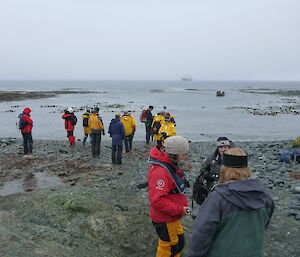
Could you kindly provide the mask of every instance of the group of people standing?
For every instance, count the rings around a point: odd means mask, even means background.
[[[264,251],[265,231],[269,224],[275,207],[271,196],[267,193],[262,184],[251,171],[248,165],[248,155],[240,148],[234,148],[232,142],[226,137],[220,137],[217,141],[217,147],[215,152],[205,160],[199,172],[205,179],[205,187],[208,191],[205,198],[200,202],[200,206],[194,221],[192,234],[187,257],[231,257],[235,256],[244,257],[264,257]],[[181,217],[191,215],[186,196],[184,195],[185,189],[189,184],[181,167],[189,150],[188,140],[180,136],[173,136],[166,139],[163,147],[159,145],[151,149],[149,160],[151,164],[148,173],[148,192],[150,203],[150,216],[159,238],[156,257],[166,257],[170,256],[179,257],[185,243]]]
[[[112,139],[112,163],[118,164],[122,164],[122,158],[123,144],[125,145],[126,153],[129,153],[132,149],[132,144],[134,135],[136,128],[136,121],[134,117],[126,110],[123,115],[117,114],[115,116],[111,121],[109,125],[108,133]],[[82,123],[84,132],[83,145],[85,145],[88,137],[90,137],[92,157],[96,157],[100,156],[100,148],[102,136],[106,135],[105,134],[105,129],[102,118],[99,114],[99,109],[100,108],[96,107],[91,110],[87,110],[82,116]],[[69,139],[70,147],[73,147],[75,143],[73,143],[73,131],[76,124],[72,126],[68,125],[74,120],[74,111],[72,108],[68,108],[65,113],[62,117],[65,121],[65,128],[67,132],[67,136]],[[69,131],[70,127],[72,131]]]
[[[152,114],[153,106],[149,106],[149,107],[146,111],[144,120],[146,131],[146,144],[149,144],[151,138],[153,141],[153,139],[157,141],[157,145],[163,146],[162,145],[164,144],[164,140],[169,137],[171,136],[175,136],[176,134],[176,123],[174,117],[174,116],[167,112],[163,111],[161,111],[154,116]]]
[[[188,257],[215,257],[219,256],[228,257],[236,256],[243,257],[263,257],[265,231],[269,224],[275,207],[271,196],[267,193],[262,184],[251,171],[248,165],[248,155],[240,148],[234,148],[234,144],[226,137],[219,137],[216,144],[216,149],[212,155],[205,159],[200,170],[200,175],[203,179],[202,186],[207,191],[198,203],[200,206],[194,221],[193,230],[188,253]],[[157,145],[150,150],[149,157],[150,167],[148,173],[148,192],[150,204],[150,217],[159,238],[158,243],[156,257],[179,257],[185,243],[183,229],[181,221],[182,217],[192,215],[184,192],[189,185],[182,167],[189,150],[189,142],[184,138],[176,135],[176,128],[174,133],[152,133],[156,131],[160,131],[164,124],[169,124],[172,116],[162,112],[155,117],[152,116],[153,106],[149,106],[146,116],[146,144],[150,141],[151,135],[163,135],[163,140],[157,137]],[[123,142],[127,153],[132,150],[132,142],[136,128],[136,122],[133,116],[127,111],[122,116],[118,114],[111,120],[108,131],[112,139],[112,163],[122,164],[122,154]],[[90,135],[92,154],[95,157],[100,155],[100,148],[101,136],[106,134],[102,119],[99,115],[99,108],[96,107],[90,111],[88,110],[82,115],[84,132],[83,146]],[[30,116],[31,108],[25,108],[20,116],[19,127],[23,136],[24,156],[30,158],[32,151],[32,130],[33,122]],[[73,108],[68,108],[62,116],[65,121],[65,127],[71,148],[75,146],[75,138],[73,133],[77,120]],[[155,122],[160,122],[160,128],[156,127]]]

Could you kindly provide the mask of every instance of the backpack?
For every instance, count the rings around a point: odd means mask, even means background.
[[[19,115],[17,119],[16,124],[16,125],[18,129],[24,129],[26,126],[26,122],[24,122],[23,117],[23,113],[19,114]]]
[[[203,172],[202,174],[201,172],[200,174],[195,180],[193,187],[193,193],[192,198],[197,204],[201,205],[204,201],[208,194],[210,189],[205,185],[204,181],[205,181]]]
[[[280,161],[282,162],[289,163],[291,159],[292,160],[293,159],[295,150],[289,149],[284,151],[283,151],[280,156]]]
[[[146,123],[147,121],[146,117],[147,113],[147,111],[145,108],[140,115],[140,117],[139,118],[142,123]]]
[[[89,124],[89,118],[88,117],[84,117],[83,120],[83,127],[89,127],[88,122]],[[73,125],[74,125],[74,124],[73,123]]]
[[[77,123],[77,117],[75,115],[71,115],[71,123],[72,125],[76,125]]]
[[[153,134],[158,134],[158,132],[161,126],[160,122],[156,121],[153,123]]]

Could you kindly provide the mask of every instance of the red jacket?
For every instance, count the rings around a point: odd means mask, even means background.
[[[76,127],[72,124],[71,115],[74,115],[72,114],[63,114],[62,117],[65,121],[64,122],[65,129],[68,131],[73,131],[75,128]]]
[[[30,117],[31,109],[29,108],[25,108],[23,111],[22,119],[26,124],[26,125],[22,130],[21,128],[21,132],[25,133],[29,133],[32,132],[33,122],[31,118]]]
[[[176,189],[176,185],[171,176],[165,168],[157,164],[152,164],[148,172],[148,194],[150,202],[150,216],[153,222],[159,223],[162,222],[173,222],[179,219],[183,216],[183,207],[188,205],[187,199],[185,195],[178,193],[172,193],[171,191]],[[169,158],[167,154],[158,147],[153,147],[150,152],[150,157],[151,157],[160,161],[168,163],[175,167],[171,160]],[[183,177],[182,172],[176,167],[176,172],[182,179]]]

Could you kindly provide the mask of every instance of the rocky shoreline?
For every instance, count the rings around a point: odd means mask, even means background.
[[[34,145],[35,158],[31,160],[22,158],[22,141],[18,139],[0,139],[0,194],[1,198],[0,209],[0,235],[1,255],[6,257],[65,256],[103,256],[108,257],[119,256],[155,256],[157,237],[149,219],[149,206],[147,192],[148,151],[151,149],[142,142],[134,142],[134,151],[123,156],[123,165],[112,165],[110,157],[110,141],[102,142],[100,159],[91,158],[89,146],[84,147],[78,142],[75,148],[67,148],[67,141],[35,140]],[[266,250],[266,257],[300,257],[300,180],[296,179],[300,171],[300,164],[279,162],[279,153],[286,149],[289,142],[283,141],[273,141],[271,142],[236,142],[236,146],[241,147],[248,152],[250,165],[255,174],[262,180],[275,200],[276,207],[273,218],[267,233]],[[214,142],[191,142],[191,148],[185,168],[189,179],[192,183],[198,174],[203,159],[215,150]],[[187,243],[182,256],[186,256],[193,220],[186,216],[183,221]],[[187,189],[187,196],[191,198],[191,189]]]
[[[65,94],[82,94],[103,93],[107,93],[105,92],[96,92],[92,91],[80,90],[62,89],[64,90],[46,91],[0,91],[0,102],[4,102],[4,101],[8,102],[15,101],[20,101],[28,99],[34,99],[49,98],[54,97],[58,95]]]

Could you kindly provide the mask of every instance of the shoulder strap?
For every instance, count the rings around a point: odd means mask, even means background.
[[[168,172],[174,181],[179,193],[182,194],[184,194],[186,185],[185,185],[184,181],[176,172],[174,168],[170,164],[157,160],[153,158],[149,157],[148,162],[159,165],[165,168]]]

